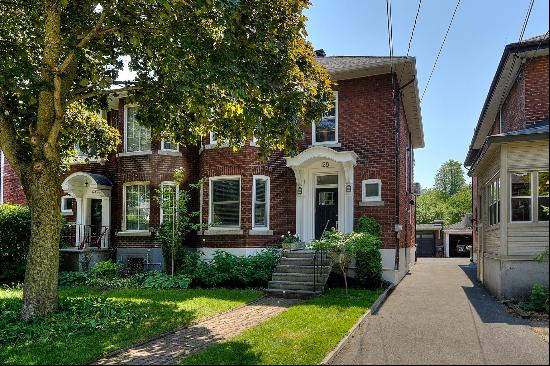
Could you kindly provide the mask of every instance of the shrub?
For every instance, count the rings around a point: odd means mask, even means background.
[[[90,277],[89,272],[59,272],[58,280],[60,286],[77,286],[86,285],[86,283]]]
[[[189,277],[182,275],[176,275],[172,276],[162,272],[151,272],[146,274],[142,287],[147,288],[151,288],[164,289],[179,288],[184,289],[188,288],[189,284],[191,283],[191,279]]]
[[[353,241],[353,252],[356,259],[356,272],[357,278],[363,286],[370,287],[379,287],[382,279],[382,265],[380,249],[382,244],[381,240],[377,237],[368,233],[354,233],[350,240]]]
[[[107,280],[111,280],[115,279],[122,269],[122,264],[118,263],[117,263],[110,260],[106,261],[100,262],[93,267],[91,271],[91,274],[94,278]]]
[[[19,279],[24,277],[26,263],[30,239],[30,211],[27,206],[11,205],[0,205],[0,269],[0,281],[15,279]]]
[[[358,221],[355,231],[361,233],[367,233],[379,238],[381,237],[381,227],[379,223],[374,219],[370,217],[366,216],[361,216]]]
[[[530,296],[528,300],[520,305],[524,310],[540,312],[544,312],[549,313],[549,290],[541,284],[534,284],[532,288]]]

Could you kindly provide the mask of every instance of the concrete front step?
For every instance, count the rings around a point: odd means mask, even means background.
[[[282,272],[279,273],[275,272],[272,276],[272,281],[283,281],[306,282],[314,282],[314,273],[304,273]],[[322,276],[318,275],[317,278],[317,283],[324,283],[326,279]]]
[[[317,284],[317,286],[314,286],[313,282],[306,282],[284,281],[269,281],[268,288],[271,289],[297,290],[302,290],[313,291],[314,287],[318,290],[324,286],[324,284]]]
[[[284,265],[309,266],[313,266],[314,263],[313,258],[290,258],[282,257],[279,263],[279,264]]]
[[[313,274],[314,272],[314,268],[316,268],[312,265],[307,266],[299,265],[294,265],[280,264],[275,268],[275,273],[292,273]],[[330,266],[322,266],[324,267],[320,267],[320,272],[325,273],[329,273],[332,267]],[[318,269],[319,271],[319,266]]]
[[[283,257],[288,258],[313,258],[315,254],[315,252],[311,251],[299,250],[301,251],[287,251],[283,253]]]
[[[268,296],[285,298],[302,299],[306,299],[319,296],[323,293],[321,291],[317,291],[297,290],[273,289],[266,289],[266,293]]]

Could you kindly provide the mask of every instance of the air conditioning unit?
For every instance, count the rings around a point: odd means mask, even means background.
[[[413,185],[413,191],[412,193],[416,195],[419,195],[421,192],[421,187],[420,183],[416,182]]]

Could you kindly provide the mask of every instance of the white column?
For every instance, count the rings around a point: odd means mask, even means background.
[[[110,223],[111,219],[110,215],[111,211],[111,198],[109,197],[105,197],[107,198],[102,198],[102,226],[103,226],[102,230],[108,229],[107,230],[102,240],[101,244],[102,248],[106,248],[109,246],[110,232]]]
[[[80,196],[75,198],[76,202],[76,217],[75,238],[75,246],[79,245],[83,237],[82,224],[83,226],[83,200]]]
[[[348,233],[353,231],[354,212],[353,211],[354,176],[354,165],[350,162],[343,163],[345,176],[344,195],[344,219],[343,232]]]
[[[304,217],[305,203],[304,205],[306,191],[304,173],[303,169],[293,168],[296,180],[296,233],[302,241],[306,240],[305,236],[306,236],[304,224]]]
[[[449,248],[449,246],[450,234],[446,232],[445,234],[444,245],[445,257],[450,257]]]

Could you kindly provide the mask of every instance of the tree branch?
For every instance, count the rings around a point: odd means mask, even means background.
[[[67,105],[71,104],[75,102],[84,100],[95,97],[104,95],[108,95],[126,92],[129,91],[142,89],[138,86],[132,85],[133,86],[122,87],[124,88],[114,89],[115,90],[109,89],[97,90],[85,93],[79,94],[75,94],[72,98],[68,100]]]
[[[21,176],[22,171],[24,170],[24,166],[19,154],[18,153],[17,138],[15,129],[13,125],[9,123],[4,114],[9,112],[4,102],[4,97],[0,94],[0,148],[18,175]]]

